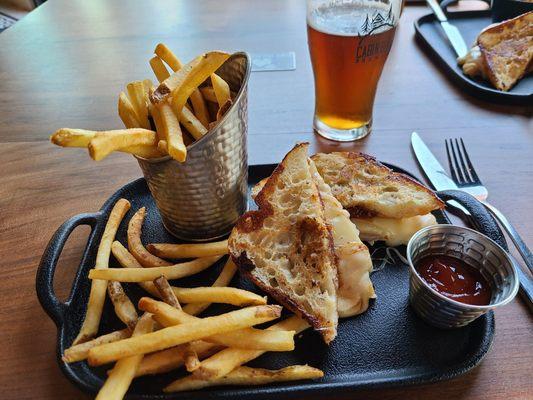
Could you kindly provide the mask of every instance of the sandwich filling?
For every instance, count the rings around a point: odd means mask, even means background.
[[[372,269],[372,261],[368,249],[359,238],[359,232],[356,226],[350,221],[349,214],[332,194],[331,189],[324,181],[316,169],[314,162],[310,159],[310,168],[320,193],[323,202],[326,221],[331,227],[335,252],[338,258],[338,279],[339,285],[337,293],[337,310],[340,317],[348,317],[362,313],[367,310],[370,298],[375,298],[375,292],[369,274]]]
[[[385,241],[386,245],[391,246],[396,246],[408,243],[411,237],[419,230],[425,227],[437,224],[436,217],[430,213],[428,214],[405,218],[400,218],[396,219],[392,218],[377,217],[369,218],[352,218],[351,221],[356,225],[360,232],[360,239],[372,244],[377,241]]]

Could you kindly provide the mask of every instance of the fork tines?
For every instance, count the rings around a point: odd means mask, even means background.
[[[453,180],[461,184],[481,184],[480,180],[472,164],[466,149],[464,142],[462,138],[446,139],[445,141],[447,157],[450,170]]]

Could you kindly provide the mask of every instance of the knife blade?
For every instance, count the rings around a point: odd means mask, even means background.
[[[441,26],[458,57],[464,57],[468,52],[468,48],[460,32],[457,27],[449,23],[447,18],[439,4],[436,0],[425,0],[439,21]]]
[[[426,177],[432,185],[435,190],[459,189],[455,183],[447,174],[443,167],[416,132],[412,132],[411,139],[411,144],[417,160],[423,171]],[[451,206],[462,211],[467,216],[471,215],[464,207],[454,200],[446,202]]]
[[[427,178],[436,190],[458,189],[458,187],[455,183],[447,174],[443,167],[417,133],[413,132],[411,136],[411,142],[413,150],[422,169]]]

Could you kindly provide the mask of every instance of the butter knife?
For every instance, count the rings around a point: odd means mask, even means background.
[[[458,57],[463,57],[468,53],[468,49],[462,36],[457,27],[449,23],[447,18],[440,6],[437,0],[425,0],[439,21],[441,26]]]

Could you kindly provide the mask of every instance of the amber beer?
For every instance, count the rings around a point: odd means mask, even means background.
[[[315,81],[315,117],[314,126],[318,133],[331,139],[340,140],[354,140],[367,135],[371,129],[373,105],[378,82],[393,41],[396,27],[391,4],[389,10],[384,2],[360,2],[354,2],[351,9],[344,7],[339,10],[323,8],[315,18],[308,14],[307,28],[308,32],[308,40]],[[380,7],[376,10],[371,7],[374,3]]]

